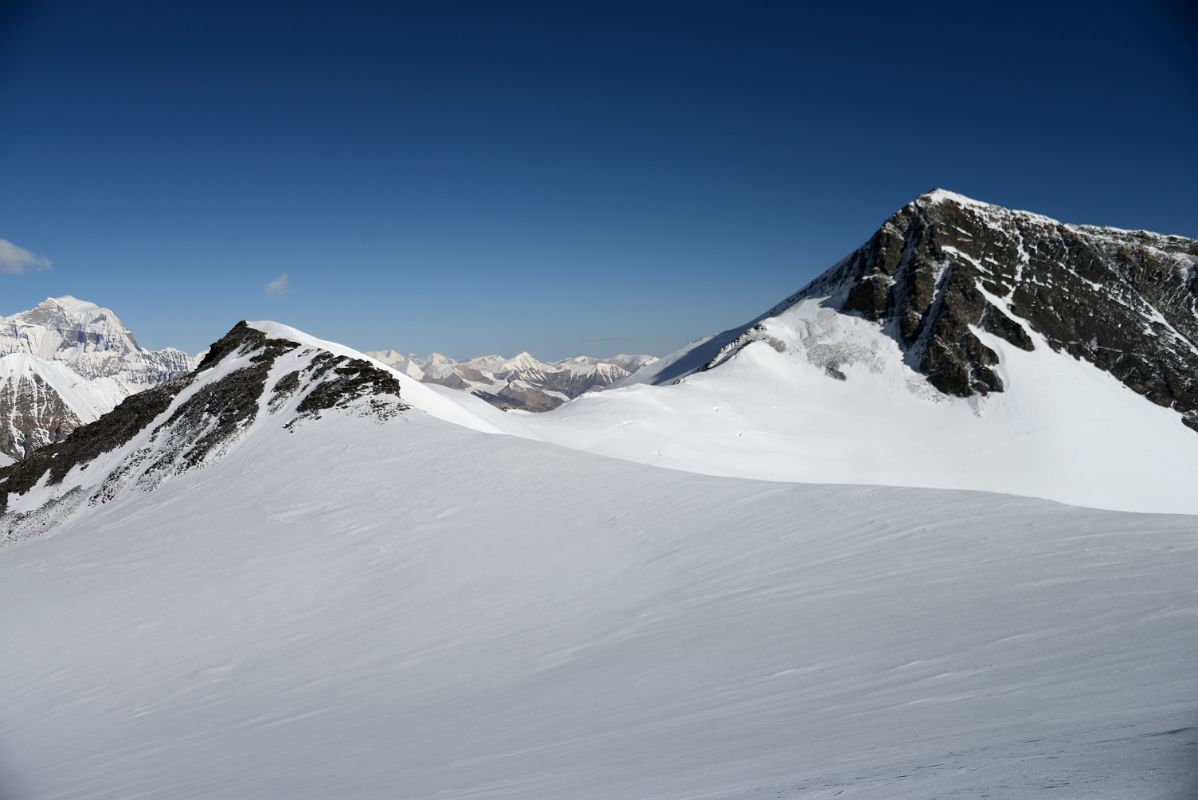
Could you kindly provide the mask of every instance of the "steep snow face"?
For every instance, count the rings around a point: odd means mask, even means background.
[[[657,359],[646,355],[620,355],[606,360],[588,356],[580,356],[555,362],[542,362],[526,351],[510,359],[498,355],[480,356],[461,363],[440,354],[424,357],[401,354],[393,350],[370,353],[371,357],[421,381],[469,392],[504,410],[546,411],[582,394],[603,389],[628,377],[631,372]]]
[[[0,319],[0,420],[0,450],[11,457],[23,457],[37,447],[60,440],[81,424],[91,422],[115,406],[124,397],[181,376],[191,369],[193,362],[185,353],[172,349],[149,351],[141,348],[111,310],[69,297],[50,298],[31,310]]]
[[[1018,498],[915,490],[767,484],[666,471],[453,427],[411,410],[385,421],[341,408],[288,428],[304,389],[273,411],[261,402],[249,430],[221,457],[142,491],[122,491],[47,536],[0,549],[0,753],[6,797],[314,798],[681,798],[1135,797],[1149,800],[1192,796],[1196,769],[1198,548],[1192,519],[1091,511]],[[267,389],[310,360],[301,341],[268,370]],[[189,385],[195,397],[211,371],[235,374],[250,353],[233,351]]]

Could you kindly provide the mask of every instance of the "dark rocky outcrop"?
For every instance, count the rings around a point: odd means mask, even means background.
[[[1094,364],[1152,402],[1179,411],[1187,425],[1198,429],[1198,278],[1198,241],[1137,231],[1069,225],[1030,213],[1009,211],[943,192],[932,192],[894,214],[868,242],[788,302],[825,293],[842,297],[841,309],[877,322],[900,343],[908,363],[943,393],[963,397],[1005,389],[997,371],[998,355],[973,333],[970,327],[984,330],[1025,351],[1034,347],[1029,328],[1045,340],[1049,347]]]
[[[239,322],[230,333],[213,345],[208,355],[195,370],[197,375],[212,367],[230,353],[241,351],[254,351],[249,364],[203,387],[179,406],[167,421],[161,424],[154,434],[166,428],[177,446],[165,448],[148,472],[154,472],[180,460],[184,469],[202,462],[211,451],[234,436],[254,421],[270,370],[278,357],[299,347],[298,343],[280,339],[269,339],[260,331]]]
[[[369,361],[361,359],[352,359],[323,352],[313,359],[310,378],[316,384],[296,407],[301,415],[318,416],[320,411],[347,406],[354,401],[367,396],[391,396],[398,398],[400,394],[400,385],[397,378],[390,372],[379,368]]]
[[[0,513],[6,511],[8,494],[22,494],[37,484],[48,472],[48,483],[58,484],[74,466],[88,464],[96,458],[125,444],[168,409],[178,392],[191,383],[190,375],[128,397],[112,411],[95,422],[75,429],[65,440],[39,449],[23,460],[0,470]]]

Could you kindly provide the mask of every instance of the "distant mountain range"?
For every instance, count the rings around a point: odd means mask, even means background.
[[[23,458],[42,446],[63,440],[71,431],[111,410],[125,397],[190,372],[195,363],[189,355],[177,349],[148,350],[138,345],[132,334],[111,310],[68,296],[47,299],[31,310],[0,318],[0,461]]]
[[[440,385],[469,392],[504,410],[511,409],[539,412],[551,410],[580,395],[608,387],[628,377],[642,367],[657,361],[654,356],[621,354],[602,359],[588,356],[579,356],[554,362],[542,362],[525,351],[510,359],[497,355],[481,356],[465,361],[457,361],[437,353],[427,356],[405,355],[393,350],[367,353],[372,357],[422,382]]]

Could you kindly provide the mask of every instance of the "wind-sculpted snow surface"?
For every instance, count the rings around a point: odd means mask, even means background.
[[[121,492],[45,536],[0,549],[0,793],[6,798],[438,798],[674,798],[1176,798],[1193,796],[1198,740],[1198,543],[1192,518],[1119,514],[983,494],[761,483],[666,471],[450,426],[414,410],[388,420],[335,411],[292,428],[260,406],[250,431],[216,463],[181,472],[149,492]],[[171,406],[199,396],[196,386],[250,367],[248,352],[198,375]],[[302,342],[268,370],[268,388],[302,362]]]

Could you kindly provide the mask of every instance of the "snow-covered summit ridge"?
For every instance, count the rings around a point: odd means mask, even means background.
[[[953,202],[962,205],[969,205],[979,207],[997,207],[990,204],[959,193],[941,188],[935,188],[921,195],[912,202],[920,203],[935,204],[943,202]]]
[[[1114,226],[1070,223],[1049,216],[1025,209],[1014,209],[980,200],[952,191],[940,188],[936,188],[921,195],[912,201],[912,205],[935,205],[945,203],[950,203],[1000,215],[1018,215],[1037,220],[1050,225],[1061,225],[1076,230],[1098,233],[1103,232],[1114,235],[1121,234],[1133,234],[1162,239],[1187,241],[1188,237],[1143,229],[1131,229]]]
[[[363,353],[338,343],[318,338],[296,328],[272,321],[253,321],[246,324],[272,338],[279,338],[297,342],[307,347],[323,350],[344,358],[368,361],[392,374],[399,383],[406,404],[419,411],[446,422],[486,433],[498,433],[494,420],[499,416],[496,410],[476,398],[440,386],[423,384],[419,377],[414,376],[397,367],[395,362],[379,358],[377,353]]]
[[[40,305],[52,304],[62,308],[67,314],[87,314],[92,312],[101,311],[112,313],[107,309],[102,309],[96,304],[89,301],[82,300],[70,295],[64,295],[57,297],[48,298]]]

